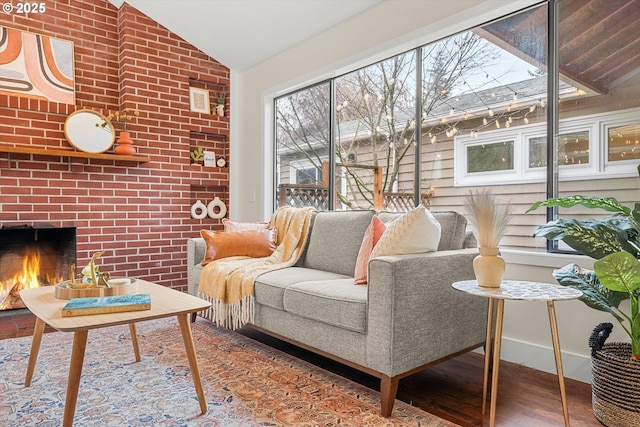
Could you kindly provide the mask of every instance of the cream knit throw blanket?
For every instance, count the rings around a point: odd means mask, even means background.
[[[277,209],[269,224],[278,228],[277,247],[271,256],[263,258],[231,257],[217,260],[205,265],[201,273],[199,283],[199,295],[212,303],[211,312],[204,315],[217,325],[232,329],[237,329],[253,321],[254,289],[254,282],[256,277],[263,273],[292,266],[298,261],[305,247],[308,238],[312,214],[316,209],[312,207],[296,208],[287,206]]]

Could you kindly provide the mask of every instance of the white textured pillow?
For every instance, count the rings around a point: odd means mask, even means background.
[[[434,217],[424,206],[421,205],[389,224],[371,253],[371,258],[388,255],[395,255],[430,252],[436,251],[438,247],[441,235],[441,225]]]

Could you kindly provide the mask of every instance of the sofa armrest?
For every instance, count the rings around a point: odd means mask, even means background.
[[[476,248],[407,255],[378,257],[371,260],[369,266],[367,341],[367,364],[374,369],[392,376],[398,375],[471,347],[484,343],[486,330],[488,303],[486,298],[469,295],[451,288],[454,281],[475,279],[472,264],[473,259],[478,253]]]
[[[198,292],[199,280],[202,267],[201,263],[204,258],[206,251],[206,244],[203,238],[189,238],[187,241],[187,275],[188,293],[197,296]]]

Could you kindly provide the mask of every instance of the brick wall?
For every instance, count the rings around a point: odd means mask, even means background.
[[[199,235],[200,228],[220,228],[220,220],[207,219],[195,220],[190,217],[190,206],[199,197],[205,204],[217,195],[228,204],[228,169],[191,165],[189,154],[193,147],[202,145],[228,157],[229,118],[189,112],[189,85],[209,89],[213,105],[216,93],[226,91],[228,112],[229,70],[127,4],[118,9],[105,0],[57,0],[46,2],[47,12],[37,15],[0,14],[0,25],[69,40],[74,42],[76,105],[68,105],[19,97],[0,92],[0,145],[56,148],[73,150],[64,137],[64,123],[68,115],[78,109],[89,108],[103,113],[129,107],[139,110],[141,115],[127,125],[139,155],[151,158],[149,162],[58,157],[16,153],[0,153],[0,225],[47,225],[77,227],[77,254],[79,267],[85,264],[95,251],[105,251],[99,263],[102,270],[120,276],[135,276],[186,291],[186,238]]]

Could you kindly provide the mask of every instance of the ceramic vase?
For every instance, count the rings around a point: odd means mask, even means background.
[[[504,259],[498,255],[499,249],[497,248],[479,247],[479,255],[473,259],[473,268],[479,286],[484,287],[500,287],[506,266]]]
[[[128,132],[122,131],[118,140],[117,141],[117,145],[114,149],[114,153],[121,155],[136,155],[136,149],[132,146],[133,142],[130,138],[130,133]]]
[[[225,112],[224,111],[224,104],[218,104],[216,107],[216,114],[220,117],[224,117]]]

